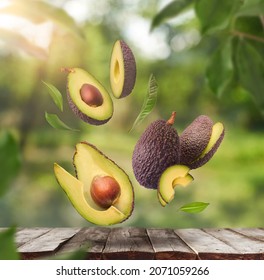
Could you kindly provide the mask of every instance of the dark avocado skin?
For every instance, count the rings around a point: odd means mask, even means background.
[[[157,120],[150,124],[148,128],[144,132],[138,141],[134,149],[132,159],[132,165],[135,176],[138,182],[143,186],[150,189],[157,189],[159,179],[161,175],[168,167],[179,163],[180,159],[179,137],[176,130],[169,124],[164,120]]]
[[[124,65],[125,73],[124,77],[125,77],[124,83],[124,87],[122,93],[120,97],[121,98],[128,96],[132,91],[134,87],[136,79],[136,65],[135,58],[131,50],[126,43],[122,40],[121,39],[120,43],[123,55],[126,59],[124,61]]]
[[[180,155],[181,153],[180,163],[184,165],[190,166],[191,163],[198,158],[207,146],[209,142],[212,132],[213,122],[208,116],[204,115],[200,115],[184,130],[180,136]]]
[[[211,150],[201,158],[196,160],[188,165],[190,168],[191,169],[195,169],[200,167],[207,163],[213,156],[216,152],[220,145],[224,137],[225,133],[225,131],[223,131],[219,138]]]

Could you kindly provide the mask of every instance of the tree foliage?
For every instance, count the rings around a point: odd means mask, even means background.
[[[208,37],[221,38],[218,42],[218,46],[212,56],[206,71],[206,75],[210,88],[216,95],[221,96],[227,94],[239,86],[250,93],[261,111],[264,115],[264,50],[263,46],[264,42],[264,2],[261,0],[236,0],[232,1],[226,0],[221,1],[215,0],[177,0],[172,2],[158,13],[154,18],[152,22],[152,28],[156,27],[163,22],[170,18],[177,17],[187,9],[194,9],[196,16],[200,23],[200,32],[203,37]]]

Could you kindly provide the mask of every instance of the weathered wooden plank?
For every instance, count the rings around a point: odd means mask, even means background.
[[[50,228],[18,228],[17,232],[16,233],[15,239],[17,247],[19,247],[28,242],[36,238],[37,238],[51,230]]]
[[[26,243],[18,248],[19,253],[21,253],[21,254],[24,259],[33,258],[38,258],[54,254],[59,248],[63,243],[67,241],[77,233],[80,229],[76,228],[54,228],[42,235],[37,238],[31,240]]]
[[[106,243],[108,236],[110,232],[110,228],[90,227],[92,228],[84,228],[82,229],[66,243],[65,243],[57,253],[57,254],[64,253],[72,252],[76,250],[81,249],[86,250],[87,254],[85,259],[102,259],[102,253]]]
[[[198,259],[239,259],[239,252],[235,249],[224,242],[200,229],[178,229],[174,232],[194,251],[195,251],[198,256]]]
[[[229,229],[205,229],[206,232],[224,242],[238,251],[240,255],[240,259],[264,259],[264,242],[262,241],[245,236],[237,232],[235,232]]]
[[[238,232],[239,233],[248,237],[248,238],[255,239],[262,241],[264,241],[264,229],[262,228],[232,228],[232,231]]]
[[[174,260],[178,259],[179,260],[196,259],[197,257],[196,253],[181,240],[175,233],[172,229],[147,229],[147,232],[152,245],[155,252],[155,259],[166,260]]]
[[[148,238],[146,230],[142,228],[113,228],[110,233],[107,240],[106,245],[103,251],[103,258],[106,259],[154,259],[154,251]]]

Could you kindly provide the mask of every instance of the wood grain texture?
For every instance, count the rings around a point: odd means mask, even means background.
[[[140,228],[113,228],[110,233],[108,238],[106,244],[103,254],[104,259],[154,259],[154,251],[150,242],[147,234],[146,229]]]
[[[84,228],[82,229],[73,237],[66,243],[61,247],[60,252],[61,253],[72,252],[76,250],[81,249],[85,250],[87,252],[86,257],[86,259],[92,259],[96,260],[98,259],[102,259],[102,255],[108,236],[110,232],[110,228],[100,228],[93,227],[89,228]]]
[[[68,253],[75,252],[80,249],[86,249],[85,259],[127,259],[131,260],[138,259],[160,259],[164,260],[185,259],[227,259],[225,260],[247,259],[264,260],[264,228],[243,228],[221,229],[167,229],[123,228],[90,227],[86,228],[18,228],[16,234],[15,239],[18,250],[23,259],[36,259],[60,257]],[[5,228],[0,228],[1,232]]]
[[[205,233],[206,232],[224,242],[231,247],[238,251],[239,255],[239,259],[264,259],[264,242],[256,239],[254,239],[238,232],[236,232],[230,229],[205,229]]]
[[[50,228],[25,228],[23,229],[17,230],[15,238],[17,246],[18,247],[19,247],[30,241],[31,241],[37,238],[51,230]]]
[[[258,228],[234,228],[236,229],[232,229],[232,230],[241,234],[248,237],[248,238],[253,239],[259,240],[264,242],[264,229]]]
[[[48,256],[53,254],[53,256],[63,243],[67,241],[77,233],[80,229],[74,228],[54,228],[49,231],[48,231],[44,234],[27,242],[23,245],[18,248],[19,252],[20,252],[24,259],[41,257]]]
[[[147,232],[155,253],[155,259],[178,260],[196,259],[197,258],[196,253],[179,238],[172,229],[166,229],[162,230],[158,229],[147,229]]]
[[[239,259],[239,252],[235,249],[224,242],[213,236],[205,232],[201,229],[179,229],[175,230],[176,234],[191,248],[195,251],[199,259]]]

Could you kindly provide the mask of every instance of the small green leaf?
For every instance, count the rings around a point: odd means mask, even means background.
[[[215,0],[197,0],[196,2],[195,9],[197,16],[200,20],[201,24],[202,33],[208,33],[213,31],[225,29],[228,25],[233,14],[240,6],[240,0],[221,0],[223,1]]]
[[[19,260],[20,258],[19,254],[17,251],[15,241],[15,236],[16,230],[13,226],[12,228],[10,228],[1,232],[0,233],[0,260]]]
[[[54,102],[58,108],[62,111],[63,111],[63,100],[62,95],[58,89],[54,86],[51,84],[44,81],[42,81],[46,86],[49,90],[49,92]]]
[[[151,74],[149,79],[148,90],[147,94],[144,101],[143,105],[139,114],[130,130],[131,131],[134,129],[137,124],[138,124],[151,112],[155,105],[157,100],[158,86],[158,85],[155,78],[153,74]]]
[[[263,58],[254,46],[245,40],[240,40],[237,47],[235,61],[240,83],[247,91],[251,93],[256,103],[260,108],[263,113],[264,111],[264,94],[263,96],[264,90],[264,62]]]
[[[175,17],[188,7],[194,0],[178,0],[170,3],[166,6],[156,15],[155,16],[152,21],[151,30],[152,30],[159,25],[164,21],[171,18]]]
[[[193,203],[186,204],[179,208],[180,211],[191,213],[197,213],[201,212],[206,209],[209,204],[210,203],[198,202],[191,202]]]
[[[233,41],[229,40],[222,45],[220,47],[213,56],[207,68],[206,74],[207,80],[208,78],[208,83],[211,89],[216,95],[220,96],[224,95],[223,94],[229,86],[232,80],[234,70],[232,56],[232,42]]]
[[[77,130],[72,128],[67,125],[62,121],[59,118],[56,114],[50,114],[46,112],[45,115],[46,120],[53,128],[62,130],[79,131]]]
[[[14,179],[18,172],[20,168],[21,164],[21,155],[19,145],[17,141],[13,135],[8,131],[2,131],[0,134],[0,160],[1,164],[0,181],[0,197],[7,191],[12,180]]]

